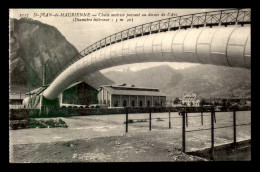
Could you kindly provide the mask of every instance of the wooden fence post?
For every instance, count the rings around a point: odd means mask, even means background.
[[[185,112],[186,118],[186,125],[188,128],[188,114],[189,113]]]
[[[126,134],[128,131],[128,108],[127,107],[125,108],[126,112]]]
[[[171,127],[171,112],[169,107],[169,130]]]
[[[201,111],[201,125],[203,125],[203,111]]]
[[[185,152],[186,151],[185,146],[185,131],[186,133],[185,128],[185,112],[181,112],[182,114],[182,144],[183,152]]]
[[[236,148],[236,112],[234,109],[233,114],[233,122],[234,136],[234,144],[233,142],[234,145],[235,150]]]
[[[211,160],[214,160],[214,113],[215,112],[211,111]]]
[[[151,132],[151,107],[149,110],[149,129]]]

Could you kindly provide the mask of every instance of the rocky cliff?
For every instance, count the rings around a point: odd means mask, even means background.
[[[60,68],[66,64],[66,62],[79,53],[76,48],[70,43],[66,39],[55,27],[45,24],[35,20],[22,18],[18,20],[16,19],[10,19],[10,78],[11,88],[17,88],[16,85],[34,88],[41,86],[42,82],[42,67],[45,63],[47,67],[47,84],[55,77],[57,72]],[[97,87],[100,85],[99,82],[109,84],[114,82],[104,77],[101,73],[97,72],[92,78],[97,80],[94,85]],[[89,82],[93,82],[93,81],[85,79]]]

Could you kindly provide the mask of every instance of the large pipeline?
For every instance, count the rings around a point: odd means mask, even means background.
[[[81,77],[103,69],[119,65],[135,63],[150,62],[185,62],[194,63],[209,64],[242,68],[251,69],[251,34],[250,25],[240,26],[235,25],[227,27],[220,26],[209,28],[209,27],[182,29],[175,31],[171,31],[158,33],[135,38],[123,41],[100,49],[82,58],[70,66],[57,77],[43,93],[43,96],[47,99],[52,100],[58,97],[59,94],[72,83],[79,79]]]

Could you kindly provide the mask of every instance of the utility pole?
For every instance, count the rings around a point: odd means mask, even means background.
[[[43,86],[46,85],[46,64],[43,65],[43,69],[42,78]]]

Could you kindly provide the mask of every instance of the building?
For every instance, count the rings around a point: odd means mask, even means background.
[[[164,107],[166,104],[166,96],[162,94],[159,90],[160,89],[152,88],[148,88],[136,87],[133,85],[129,85],[124,84],[120,85],[106,85],[100,86],[99,90],[98,97],[99,104],[106,105],[110,107],[141,107]]]
[[[34,108],[39,109],[43,106],[50,106],[48,105],[55,106],[81,106],[85,107],[86,105],[99,103],[98,102],[97,96],[98,92],[97,89],[94,88],[83,81],[79,81],[74,83],[69,86],[61,93],[57,99],[53,100],[49,100],[45,99],[42,95],[44,90],[48,87],[48,85],[42,86],[38,88],[27,93],[26,92],[26,97],[29,97],[23,100],[23,106],[30,108]]]
[[[97,94],[98,96],[98,91],[94,88],[86,83],[82,81],[77,81],[79,82],[74,83],[69,86],[63,91],[59,97],[60,106],[84,106],[91,104],[96,104],[98,103]]]
[[[43,99],[42,97],[43,91],[50,85],[46,85],[42,86],[36,89],[32,90],[31,90],[25,94],[25,99],[23,101],[23,107],[33,109],[40,109],[43,103]]]
[[[193,106],[200,106],[200,99],[198,98],[198,94],[196,93],[188,93],[190,94],[185,94],[182,99],[182,105]]]
[[[10,93],[9,96],[9,105],[10,109],[16,109],[24,107],[22,106],[22,102],[25,97],[25,95],[20,93]]]

